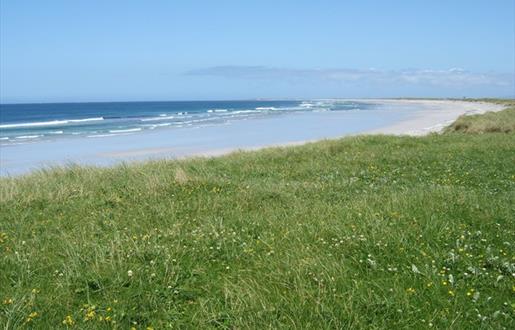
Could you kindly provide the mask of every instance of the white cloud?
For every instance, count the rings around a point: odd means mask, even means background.
[[[366,69],[349,69],[345,68],[323,69],[309,69],[279,68],[260,66],[218,66],[194,70],[185,73],[189,75],[226,77],[226,78],[270,80],[274,79],[332,81],[347,83],[386,84],[394,84],[403,86],[410,85],[426,85],[448,87],[495,86],[502,87],[513,86],[514,80],[513,74],[489,72],[483,73],[473,72],[458,68],[453,68],[445,70],[423,69],[389,70],[381,70],[372,68]]]

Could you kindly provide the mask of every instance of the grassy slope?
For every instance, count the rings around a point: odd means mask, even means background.
[[[475,133],[490,133],[494,132],[507,133],[515,133],[515,101],[510,102],[505,100],[505,102],[498,101],[497,104],[506,104],[510,107],[498,113],[487,113],[480,115],[469,115],[471,116],[464,115],[458,118],[453,124],[446,128],[446,132]]]
[[[1,179],[0,218],[0,327],[9,329],[22,325],[37,328],[65,328],[64,320],[78,328],[200,328],[213,327],[228,328],[428,328],[513,328],[515,322],[514,252],[515,184],[515,134],[490,133],[477,135],[457,134],[434,135],[422,138],[371,136],[321,142],[302,146],[235,154],[213,159],[150,163],[105,169],[74,168],[39,173],[16,179]]]

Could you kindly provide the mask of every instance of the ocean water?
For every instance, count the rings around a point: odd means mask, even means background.
[[[200,127],[225,124],[235,121],[299,113],[334,111],[364,110],[371,109],[375,105],[361,102],[338,100],[268,101],[255,100],[251,101],[185,101],[163,102],[129,102],[83,103],[29,104],[0,104],[0,145],[5,146],[32,143],[51,140],[78,138],[98,139],[115,136],[138,134],[146,131],[190,127]]]

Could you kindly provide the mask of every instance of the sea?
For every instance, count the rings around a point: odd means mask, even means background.
[[[0,104],[0,145],[4,146],[31,143],[48,140],[79,138],[98,139],[112,136],[138,134],[146,131],[190,127],[199,127],[226,124],[236,121],[298,113],[334,111],[366,110],[373,108],[374,104],[344,100],[244,100],[240,101],[181,101],[159,102],[119,102],[73,103],[15,104]]]

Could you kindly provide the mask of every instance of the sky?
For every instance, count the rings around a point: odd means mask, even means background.
[[[118,101],[318,98],[359,97],[515,97],[515,0],[441,0],[423,1],[372,0],[339,1],[269,0],[199,1],[195,0],[153,1],[54,1],[0,0],[0,103]]]

